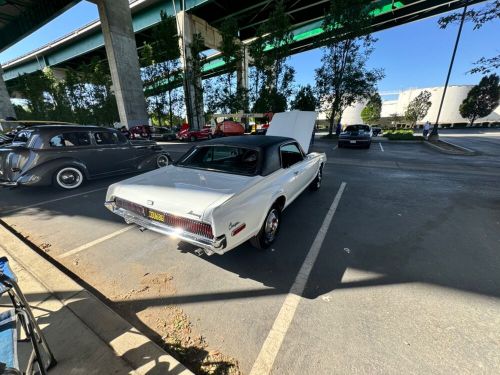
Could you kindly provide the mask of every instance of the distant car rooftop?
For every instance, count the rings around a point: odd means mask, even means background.
[[[94,125],[88,125],[66,124],[45,124],[43,125],[36,125],[26,128],[27,131],[29,129],[40,130],[44,129],[49,130],[56,130],[60,131],[75,130],[79,130],[83,129],[90,130],[98,130],[113,129],[111,128],[107,128]]]

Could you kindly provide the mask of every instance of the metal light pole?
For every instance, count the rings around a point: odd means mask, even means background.
[[[428,139],[432,141],[432,140],[436,140],[439,138],[438,129],[438,125],[441,112],[445,97],[448,85],[449,80],[454,62],[455,57],[462,30],[465,19],[466,14],[468,5],[468,0],[465,0],[464,7],[461,19],[454,48],[452,55],[444,88],[437,116],[436,121],[430,134],[429,135]]]

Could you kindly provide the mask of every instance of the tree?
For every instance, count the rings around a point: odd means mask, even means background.
[[[469,9],[466,13],[466,20],[472,22],[474,25],[474,30],[481,28],[486,23],[500,18],[500,0],[492,0],[484,6],[478,9]],[[488,74],[500,67],[500,54],[489,58],[483,57],[474,63],[475,67],[468,72],[472,74],[477,73]],[[444,29],[451,24],[460,22],[462,14],[458,12],[441,18],[438,21],[440,28]]]
[[[18,119],[25,119],[66,121],[84,124],[111,125],[119,119],[115,98],[111,90],[111,80],[108,65],[94,58],[89,64],[82,64],[75,70],[68,68],[64,80],[56,79],[51,69],[47,68],[29,75],[25,74],[18,77],[17,83],[13,90],[20,92],[27,101],[27,111],[18,111]]]
[[[318,42],[323,48],[322,66],[316,70],[316,90],[322,110],[329,114],[329,134],[332,134],[335,121],[340,122],[344,110],[358,100],[368,98],[376,92],[376,82],[384,76],[383,71],[379,69],[368,69],[366,65],[368,58],[373,50],[372,45],[376,40],[369,35],[363,35],[369,33],[369,26],[371,22],[371,17],[370,9],[363,0],[331,0],[329,11],[324,18],[323,25],[324,32]]]
[[[406,121],[408,121],[411,126],[415,126],[416,122],[424,118],[432,104],[430,100],[431,94],[429,91],[423,90],[425,91],[420,92],[418,96],[411,100],[406,109],[404,116]]]
[[[162,10],[160,14],[161,20],[153,29],[152,34],[153,38],[153,43],[145,43],[141,51],[142,78],[147,87],[146,91],[150,93],[147,98],[148,107],[161,126],[163,116],[167,117],[167,122],[171,127],[177,120],[179,111],[183,101],[183,97],[177,88],[177,84],[181,77],[179,76],[180,64],[179,60],[180,54],[177,32],[176,19],[174,16],[169,16]]]
[[[293,94],[293,84],[295,73],[294,69],[286,63],[290,52],[290,45],[294,39],[291,30],[290,16],[286,14],[283,1],[278,1],[275,8],[271,13],[267,21],[262,24],[257,31],[257,38],[249,45],[249,52],[254,61],[254,69],[252,69],[250,76],[252,80],[251,98],[254,103],[253,110],[257,112],[278,111],[286,110],[287,106],[287,99]],[[285,106],[283,107],[283,98]]]
[[[495,74],[491,74],[482,78],[478,85],[474,86],[469,92],[467,96],[459,107],[459,112],[463,118],[467,118],[472,126],[476,119],[487,116],[498,107],[500,96],[499,76]]]
[[[291,108],[293,109],[305,111],[315,111],[318,104],[318,102],[315,96],[312,88],[309,84],[305,86],[300,88],[296,95],[294,100],[291,103]]]
[[[221,36],[221,42],[219,47],[225,66],[227,72],[215,78],[211,78],[204,83],[204,91],[206,99],[205,106],[208,112],[213,113],[217,112],[228,113],[233,113],[248,109],[248,91],[238,86],[237,77],[235,73],[243,58],[243,53],[242,46],[237,38],[238,30],[238,26],[234,18],[229,18],[222,23],[219,29]]]
[[[361,112],[361,117],[363,121],[368,124],[375,124],[379,121],[381,116],[382,102],[380,95],[376,93],[371,96],[368,102]]]

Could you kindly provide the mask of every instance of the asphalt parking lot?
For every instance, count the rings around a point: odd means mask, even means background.
[[[458,156],[441,154],[421,144],[405,144],[374,141],[370,149],[337,149],[334,143],[318,140],[314,147],[328,156],[322,189],[314,193],[306,191],[285,211],[280,237],[270,251],[260,253],[246,244],[222,256],[198,256],[193,248],[167,237],[126,225],[102,206],[107,186],[122,177],[90,182],[77,191],[61,192],[49,188],[0,190],[0,218],[97,291],[106,302],[140,329],[191,363],[193,369],[203,357],[222,373],[265,374],[269,367],[272,374],[381,373],[386,374],[415,373],[424,374],[474,373],[495,374],[500,372],[500,141],[498,134],[455,138],[451,133],[445,135],[460,145],[478,150],[477,156]],[[290,291],[314,243],[336,196],[338,204],[300,297]],[[163,145],[176,159],[188,148],[187,144],[167,143]],[[286,307],[294,302],[292,314]]]

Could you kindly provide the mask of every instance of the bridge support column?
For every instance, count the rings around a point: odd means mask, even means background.
[[[194,77],[192,66],[193,62],[193,57],[191,53],[191,45],[194,36],[198,31],[193,16],[182,11],[177,13],[177,20],[179,40],[179,46],[181,53],[181,62],[184,73],[184,94],[186,107],[187,121],[191,129],[199,130],[205,125],[202,85],[201,77]],[[207,35],[200,33],[203,38],[205,44],[207,41]]]
[[[6,85],[3,79],[3,70],[0,65],[0,119],[4,119],[8,117],[16,117],[15,113],[14,108],[10,100],[10,97],[6,87]]]
[[[237,67],[237,88],[238,92],[245,92],[245,99],[247,99],[248,94],[247,96],[249,78],[248,73],[250,58],[249,52],[247,47],[242,46],[242,58]],[[246,111],[248,108],[241,108]]]
[[[139,63],[134,33],[132,23],[131,13],[128,0],[96,0],[97,4],[104,38],[106,52],[110,68],[112,81],[117,103],[121,124],[130,127],[137,125],[143,125],[148,123],[148,115],[146,109],[146,105],[140,73]]]

